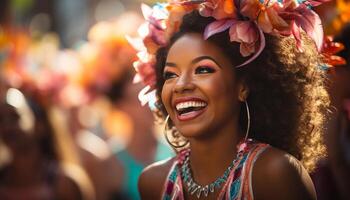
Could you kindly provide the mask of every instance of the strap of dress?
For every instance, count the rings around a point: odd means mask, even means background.
[[[251,151],[244,166],[242,174],[242,183],[241,190],[242,190],[240,194],[241,196],[237,199],[253,200],[254,198],[252,184],[252,174],[254,165],[256,161],[259,157],[269,146],[270,145],[266,144],[258,143],[256,149],[255,147],[253,151]]]
[[[178,154],[168,174],[163,190],[162,200],[184,200],[183,187],[181,179],[180,170],[178,169],[181,162],[183,162],[186,152],[188,152],[188,149],[185,149]]]
[[[251,187],[251,178],[249,175],[251,174],[252,168],[255,162],[261,153],[269,146],[268,144],[258,143],[252,142],[254,143],[249,144],[248,150],[240,157],[230,174],[226,183],[222,189],[221,194],[220,192],[218,200],[239,200],[243,199],[252,200],[253,198],[253,193]]]

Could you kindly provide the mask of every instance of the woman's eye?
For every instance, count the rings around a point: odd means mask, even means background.
[[[168,72],[164,72],[163,75],[164,80],[169,80],[167,79],[175,78],[177,75],[175,73],[171,72],[166,71]]]
[[[212,73],[215,72],[215,71],[216,70],[211,67],[201,66],[197,68],[196,67],[195,73],[198,74]]]

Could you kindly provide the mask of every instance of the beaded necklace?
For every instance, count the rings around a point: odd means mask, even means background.
[[[181,172],[181,177],[185,183],[187,185],[189,194],[192,195],[196,194],[197,199],[201,199],[200,198],[203,193],[206,198],[210,193],[214,193],[216,189],[219,189],[227,180],[231,172],[237,161],[243,154],[244,150],[246,150],[249,142],[250,144],[252,141],[251,139],[247,139],[237,145],[237,155],[236,157],[231,163],[225,171],[223,175],[219,177],[214,181],[213,182],[203,186],[195,182],[192,175],[190,167],[190,150],[186,151],[184,154],[184,158],[183,163],[180,168]]]
[[[214,181],[213,182],[203,186],[195,182],[195,180],[193,179],[191,171],[189,162],[190,162],[189,156],[191,151],[187,151],[185,155],[185,159],[183,164],[181,167],[181,176],[186,185],[187,185],[189,194],[193,196],[196,192],[196,196],[199,200],[201,196],[203,193],[206,198],[210,193],[214,193],[215,189],[218,189],[226,182],[229,175],[237,159],[234,159],[229,166],[225,171],[223,175],[219,177]]]

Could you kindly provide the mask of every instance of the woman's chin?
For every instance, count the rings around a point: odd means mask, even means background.
[[[186,127],[179,127],[178,130],[181,134],[184,137],[190,139],[194,139],[204,137],[202,136],[206,135],[206,129],[203,127],[197,127],[193,125],[192,126]]]

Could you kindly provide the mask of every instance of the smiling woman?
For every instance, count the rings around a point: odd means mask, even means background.
[[[167,116],[167,127],[177,133],[185,143],[179,146],[177,140],[170,141],[175,148],[180,147],[175,158],[159,163],[154,164],[145,169],[139,180],[139,189],[142,199],[316,199],[313,183],[307,173],[313,169],[315,162],[324,152],[321,136],[324,122],[324,113],[329,102],[324,86],[324,71],[319,69],[320,57],[317,51],[317,38],[313,37],[306,31],[295,37],[286,33],[282,34],[276,27],[273,34],[265,30],[259,20],[255,21],[247,11],[257,3],[270,8],[270,3],[283,9],[286,5],[273,1],[264,2],[249,0],[235,1],[234,7],[242,3],[240,12],[235,10],[228,16],[222,17],[232,7],[224,7],[232,1],[188,1],[171,3],[167,8],[170,10],[165,37],[170,36],[167,42],[162,43],[156,54],[155,65],[157,95],[159,100],[157,104],[162,116]],[[174,14],[174,10],[185,14],[181,21],[176,21],[180,13]],[[173,24],[180,24],[179,28],[172,32]],[[150,26],[156,25],[157,20],[151,18]],[[236,26],[251,22],[255,22],[247,26]],[[215,5],[208,10],[204,11],[211,4]],[[285,12],[293,12],[286,9]]]

